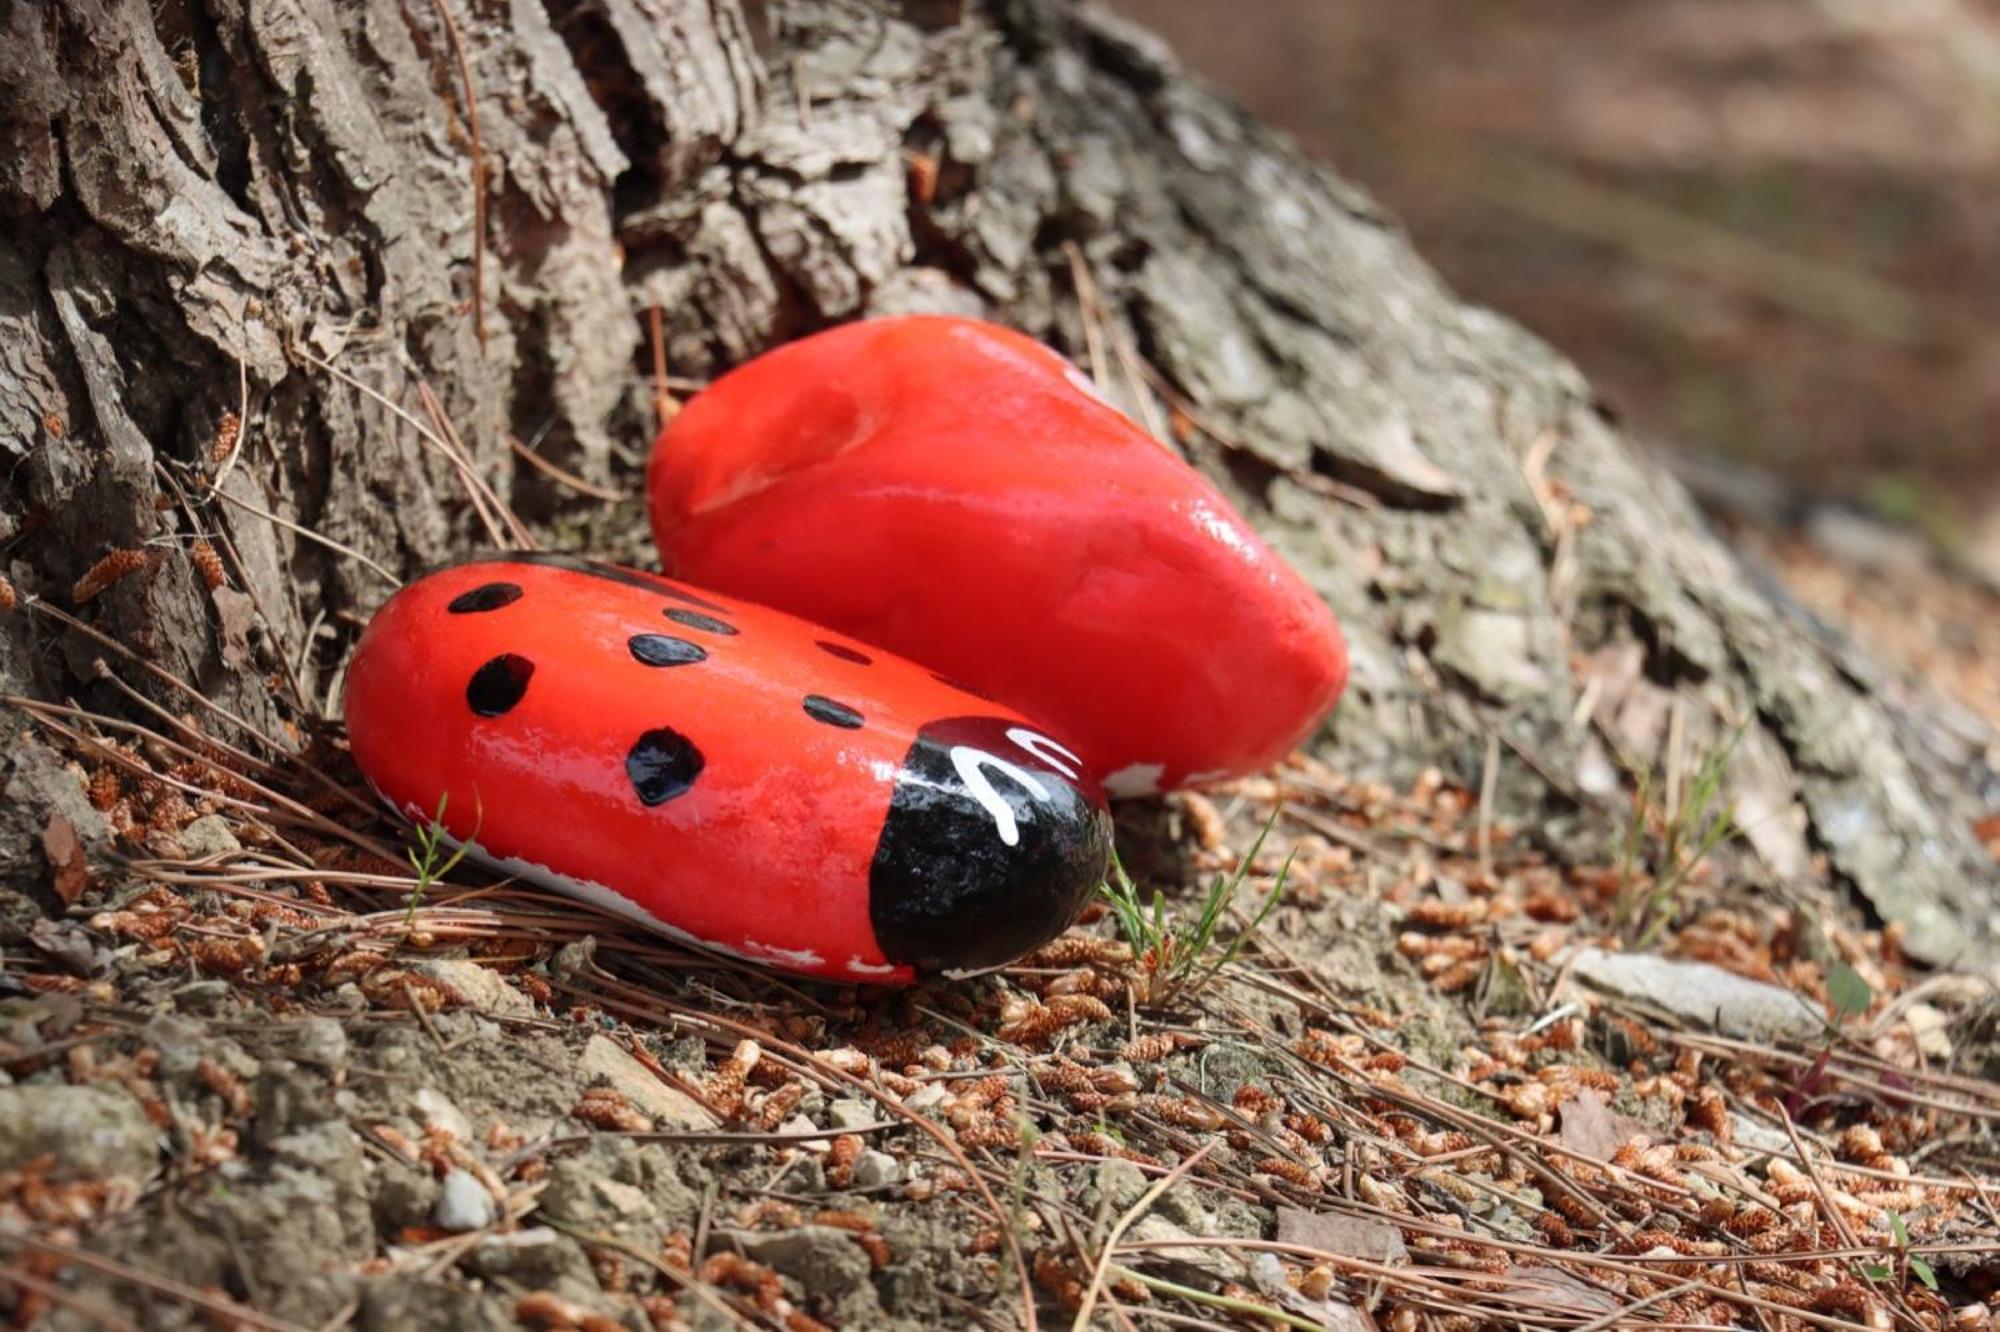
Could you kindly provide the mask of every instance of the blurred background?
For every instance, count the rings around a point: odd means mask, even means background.
[[[2000,75],[2000,0],[1113,0],[1113,7],[1167,37],[1187,64],[1378,195],[1455,289],[1526,324],[1579,362],[1634,436],[1664,449],[1723,518],[1784,527],[1827,512],[1884,519],[1922,543],[1923,557],[2000,588]],[[1878,530],[1834,521],[1833,540],[1881,545]]]

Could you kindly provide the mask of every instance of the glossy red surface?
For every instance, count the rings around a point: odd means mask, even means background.
[[[1116,795],[1259,771],[1289,752],[1329,711],[1347,681],[1347,651],[1331,612],[1203,477],[1097,397],[1074,366],[1032,340],[989,324],[937,316],[854,323],[786,345],[731,372],[688,403],[656,442],[648,476],[653,525],[669,572],[798,615],[925,663],[1067,736]]]
[[[346,687],[347,725],[355,761],[385,801],[421,824],[445,803],[446,831],[505,869],[744,958],[812,974],[896,984],[914,978],[908,959],[885,955],[871,924],[871,873],[878,916],[885,908],[878,855],[893,797],[909,783],[913,739],[939,718],[969,718],[1000,746],[942,751],[987,778],[986,803],[926,778],[911,790],[925,806],[905,821],[900,854],[934,855],[950,876],[991,873],[996,891],[1019,888],[1016,860],[1036,849],[1036,826],[1069,858],[1034,863],[1032,901],[998,903],[1037,942],[1061,931],[1100,879],[1108,825],[1095,784],[1065,782],[1063,752],[1016,714],[942,684],[927,670],[774,611],[682,588],[652,576],[552,556],[475,562],[432,574],[403,589],[375,615],[350,661]],[[945,930],[943,952],[977,954],[984,943]],[[1048,794],[1070,798],[1071,823],[1056,827]],[[995,842],[992,809],[1003,808],[1012,842]],[[959,820],[935,833],[938,809]],[[1021,793],[1024,781],[1045,794],[1040,803]]]

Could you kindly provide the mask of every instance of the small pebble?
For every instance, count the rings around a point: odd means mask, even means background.
[[[927,1083],[906,1098],[903,1103],[907,1109],[919,1111],[929,1110],[942,1104],[952,1095],[943,1083]]]
[[[877,1122],[876,1108],[869,1103],[855,1099],[842,1098],[832,1102],[827,1111],[830,1127],[845,1131],[855,1130]]]
[[[863,1151],[853,1164],[852,1183],[856,1188],[869,1189],[892,1185],[900,1182],[902,1178],[902,1165],[897,1159],[883,1152],[871,1149]]]
[[[459,1232],[482,1229],[493,1224],[497,1217],[497,1206],[489,1191],[473,1174],[461,1168],[454,1168],[443,1177],[440,1193],[433,1211],[433,1221],[442,1229]]]

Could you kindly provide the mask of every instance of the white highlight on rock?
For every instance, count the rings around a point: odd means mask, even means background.
[[[1211,537],[1235,555],[1249,563],[1257,563],[1259,552],[1237,524],[1205,502],[1197,501],[1187,510],[1191,518]]]
[[[848,974],[867,978],[884,977],[894,974],[897,969],[893,963],[875,964],[863,962],[858,955],[851,957],[844,965],[844,969]]]
[[[1046,803],[1052,799],[1049,791],[1033,774],[1010,762],[970,746],[952,746],[949,756],[960,779],[968,791],[993,819],[1002,842],[1011,847],[1019,844],[1018,825],[1012,806],[995,788],[985,769],[991,768],[1017,783],[1035,799]]]
[[[1166,765],[1158,763],[1133,763],[1110,774],[1103,781],[1104,788],[1115,798],[1129,798],[1159,794],[1161,781]]]
[[[1033,755],[1073,782],[1078,778],[1082,762],[1079,756],[1058,742],[1044,735],[1024,727],[1011,727],[1006,732],[1007,737],[1022,750]]]

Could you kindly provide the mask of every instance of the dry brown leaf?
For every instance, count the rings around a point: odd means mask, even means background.
[[[255,603],[248,594],[225,586],[216,586],[210,594],[218,616],[220,655],[224,665],[232,670],[242,667],[249,661],[249,634],[255,619]]]
[[[1279,1242],[1382,1264],[1408,1263],[1409,1255],[1401,1233],[1395,1226],[1368,1218],[1318,1213],[1281,1205],[1277,1211],[1277,1237]]]
[[[1611,1111],[1601,1094],[1592,1089],[1585,1088],[1563,1102],[1559,1108],[1560,1121],[1559,1139],[1564,1146],[1596,1160],[1608,1160],[1633,1137],[1652,1132],[1649,1125],[1637,1119]]]
[[[43,848],[53,873],[53,888],[65,905],[73,905],[88,885],[89,874],[84,847],[72,823],[59,813],[50,815],[42,836]]]

